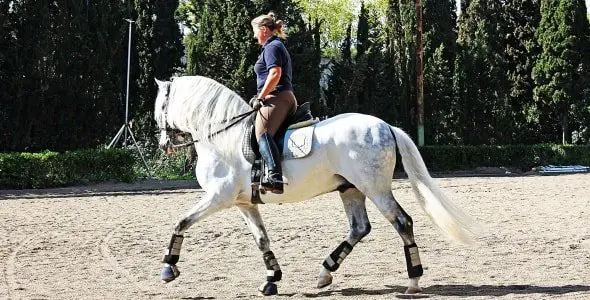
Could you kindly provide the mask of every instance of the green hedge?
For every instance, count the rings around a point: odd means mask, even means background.
[[[114,181],[121,181],[128,182],[135,179],[134,165],[135,161],[131,151],[122,149],[92,149],[90,150],[82,150],[60,153],[48,151],[40,153],[0,153],[0,189],[48,188],[91,182]]]
[[[145,173],[142,162],[131,149],[96,149],[92,150],[83,150],[61,153],[47,151],[40,153],[0,153],[0,189],[48,188],[92,182],[117,181],[130,182]],[[503,167],[524,171],[528,171],[535,166],[580,164],[590,166],[590,146],[535,145],[531,146],[519,145],[509,145],[505,146],[423,146],[420,151],[430,171],[439,172],[465,170],[471,170],[481,167]],[[157,177],[170,179],[193,178],[193,165],[187,164],[189,160],[187,154],[182,152],[170,158],[158,152],[148,162]]]
[[[567,165],[578,164],[588,166],[590,165],[590,145],[581,146],[565,145],[507,145],[503,146],[426,146],[421,148],[420,151],[429,170],[434,171],[445,171],[472,170],[478,167],[503,167],[515,169],[522,171],[530,171],[534,166],[557,165]]]

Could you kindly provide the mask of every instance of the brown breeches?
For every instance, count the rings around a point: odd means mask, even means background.
[[[270,135],[274,137],[275,134],[285,119],[296,111],[297,105],[297,101],[293,92],[291,91],[284,91],[277,94],[268,95],[263,102],[263,105],[257,114],[255,126],[257,141],[264,132],[264,131],[268,131]]]

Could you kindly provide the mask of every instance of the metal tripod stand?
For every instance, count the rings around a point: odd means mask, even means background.
[[[108,150],[115,145],[120,139],[122,135],[124,135],[123,144],[126,148],[128,139],[127,134],[130,135],[135,146],[140,155],[147,172],[151,176],[152,174],[141,150],[139,146],[131,129],[130,123],[128,119],[129,111],[129,95],[130,73],[131,52],[131,48],[132,26],[135,21],[129,19],[125,19],[129,24],[128,50],[127,71],[126,101],[125,122],[107,147]]]

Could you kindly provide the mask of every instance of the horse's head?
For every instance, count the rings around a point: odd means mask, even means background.
[[[172,82],[168,81],[160,81],[156,79],[156,82],[158,86],[158,91],[155,103],[154,117],[160,132],[159,145],[160,149],[169,153],[171,152],[172,148],[172,144],[171,140],[172,130],[168,125],[168,121],[167,119],[168,115],[169,95]]]

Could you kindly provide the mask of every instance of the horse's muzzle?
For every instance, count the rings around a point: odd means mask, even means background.
[[[174,148],[170,140],[167,140],[166,143],[162,144],[161,142],[159,145],[160,150],[161,150],[167,154],[170,155],[176,153],[176,148]]]
[[[160,149],[164,152],[169,155],[175,153],[176,151],[176,149],[174,148],[170,138],[168,135],[168,133],[164,131],[164,132],[161,133],[161,136],[158,144]]]

